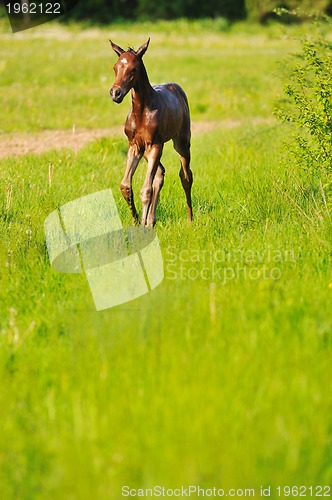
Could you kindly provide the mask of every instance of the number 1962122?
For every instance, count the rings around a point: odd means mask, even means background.
[[[282,496],[286,497],[289,496],[293,497],[297,496],[302,497],[300,496],[323,497],[331,497],[331,490],[330,486],[282,486],[284,487],[279,486],[276,488],[279,497]]]
[[[21,3],[17,2],[13,4],[10,3],[6,4],[6,9],[7,7],[8,14],[27,14],[31,15],[35,14],[39,15],[44,14],[61,14],[61,3],[54,3],[54,4],[50,2],[45,4],[41,3],[33,3],[23,2]]]

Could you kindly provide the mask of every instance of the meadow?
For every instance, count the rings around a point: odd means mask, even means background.
[[[7,157],[0,160],[0,377],[0,496],[4,499],[120,499],[124,484],[136,489],[159,485],[171,488],[193,485],[208,488],[240,489],[237,496],[252,487],[257,497],[261,487],[271,486],[271,498],[279,498],[277,486],[328,486],[332,483],[332,379],[331,375],[332,327],[331,216],[319,190],[305,184],[283,145],[292,130],[274,119],[272,111],[282,89],[279,62],[298,47],[296,36],[309,27],[265,28],[241,24],[229,28],[219,20],[201,22],[145,23],[97,28],[51,24],[13,36],[5,23],[1,24],[0,41],[0,139],[24,132],[33,137],[43,130],[119,127],[118,134],[102,137],[75,151],[65,147],[41,153]],[[178,176],[179,160],[169,144],[164,151],[166,177],[157,214],[156,230],[164,257],[165,278],[162,284],[145,296],[115,308],[96,313],[85,274],[60,274],[51,269],[45,244],[44,220],[52,211],[75,198],[111,187],[124,225],[132,223],[118,186],[123,174],[127,144],[122,128],[131,98],[118,107],[109,98],[115,59],[107,38],[123,46],[140,46],[150,35],[152,41],[144,59],[152,83],[176,80],[188,93],[195,130],[192,145],[194,223],[187,222],[184,196]],[[137,194],[144,177],[143,163],[135,175],[134,188]]]

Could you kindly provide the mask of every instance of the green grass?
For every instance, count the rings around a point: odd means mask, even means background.
[[[48,214],[64,203],[111,186],[124,224],[132,223],[118,187],[125,166],[126,142],[121,136],[97,140],[77,153],[66,150],[6,159],[0,162],[0,228],[2,239],[0,254],[0,373],[2,382],[0,392],[0,492],[3,499],[120,499],[122,484],[136,488],[160,485],[171,488],[193,484],[208,488],[255,488],[258,497],[260,486],[332,484],[331,357],[332,347],[331,220],[318,191],[302,185],[300,176],[283,152],[281,144],[290,132],[284,125],[249,123],[252,117],[268,118],[281,85],[276,77],[277,63],[295,43],[272,37],[273,31],[242,34],[240,26],[223,34],[203,26],[175,35],[169,25],[153,38],[145,60],[152,81],[177,80],[188,90],[194,121],[242,120],[243,124],[233,128],[221,127],[193,138],[194,203],[195,221],[187,223],[184,196],[178,177],[179,162],[171,147],[166,147],[164,157],[167,174],[158,211],[157,231],[164,257],[165,281],[151,293],[124,305],[96,313],[85,276],[55,273],[50,267],[44,240],[43,223]],[[6,61],[1,76],[2,131],[12,132],[76,126],[97,128],[123,123],[127,108],[111,104],[106,92],[112,81],[110,68],[113,57],[107,44],[108,33],[119,43],[137,45],[146,39],[147,26],[132,26],[126,33],[118,28],[79,33],[78,28],[56,28],[52,37],[46,29],[14,37],[1,35],[1,61]],[[135,176],[136,194],[144,178],[143,164]],[[55,165],[51,186],[48,182],[48,164]]]
[[[271,33],[251,35],[236,32],[233,36],[213,30],[188,29],[188,23],[175,23],[172,31],[166,23],[144,25],[138,29],[126,26],[122,29],[110,27],[102,30],[90,29],[81,32],[76,29],[71,33],[63,27],[52,28],[52,25],[15,35],[6,34],[1,41],[0,81],[2,88],[2,118],[0,122],[0,131],[5,132],[71,128],[74,124],[78,127],[98,128],[123,123],[125,106],[116,108],[111,102],[108,92],[114,80],[113,65],[117,59],[108,42],[109,36],[125,47],[132,45],[138,48],[151,34],[152,42],[144,59],[152,83],[174,80],[187,89],[191,105],[192,119],[197,120],[215,120],[258,116],[269,117],[279,83],[274,76],[277,71],[276,61],[289,51],[289,41],[270,39]],[[129,96],[126,101],[128,107],[130,100]]]

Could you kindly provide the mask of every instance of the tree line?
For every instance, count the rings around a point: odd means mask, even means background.
[[[203,18],[213,18],[222,17],[232,21],[248,18],[263,22],[271,18],[277,17],[273,10],[280,8],[292,11],[298,10],[298,15],[296,16],[285,13],[279,19],[291,22],[293,18],[298,20],[314,13],[320,13],[332,14],[332,0],[79,0],[69,15],[77,19],[84,19],[101,23],[108,23],[116,20],[127,19],[131,20],[142,19],[161,19],[190,18],[194,19]]]
[[[179,18],[197,19],[202,18],[223,18],[229,20],[230,22],[247,18],[256,21],[267,22],[271,19],[277,19],[284,22],[299,22],[314,14],[326,14],[332,17],[332,0],[60,0],[63,7],[67,14],[66,19],[83,20],[105,24],[121,20],[149,20],[164,19],[169,20]],[[6,0],[0,0],[0,18],[4,15],[3,6]],[[17,0],[17,5],[24,0]],[[279,15],[274,11],[279,9]]]

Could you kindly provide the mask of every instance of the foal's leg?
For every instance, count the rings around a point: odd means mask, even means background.
[[[173,140],[174,148],[180,156],[181,168],[179,173],[182,185],[185,192],[187,204],[188,216],[189,220],[192,221],[193,215],[192,211],[191,190],[193,182],[193,176],[192,172],[190,168],[190,140],[186,138],[177,138]]]
[[[120,185],[121,192],[127,203],[130,209],[134,219],[135,224],[139,224],[139,218],[134,202],[134,197],[132,187],[132,178],[135,172],[139,162],[143,154],[140,151],[139,154],[133,146],[129,146],[127,157],[127,164],[124,176]]]
[[[154,145],[145,152],[145,157],[147,160],[148,164],[146,176],[144,183],[140,192],[140,196],[142,204],[142,225],[144,226],[153,221],[147,220],[149,209],[152,201],[153,187],[153,182],[159,165],[162,152],[163,146],[159,144]]]
[[[159,163],[153,182],[153,191],[151,204],[148,212],[147,225],[154,227],[156,220],[156,210],[159,198],[160,191],[163,186],[164,182],[165,169],[161,163]]]

